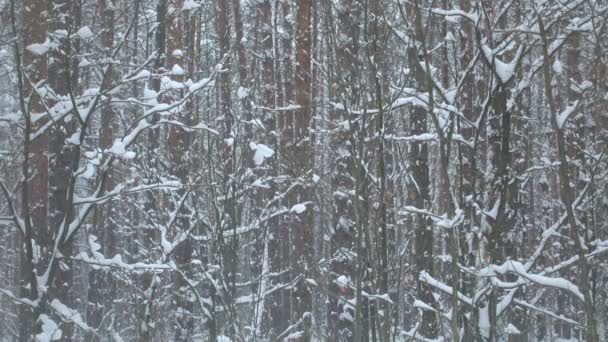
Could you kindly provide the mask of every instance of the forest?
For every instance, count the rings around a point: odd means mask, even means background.
[[[0,0],[0,341],[165,342],[323,342],[559,342],[608,342],[608,0]]]

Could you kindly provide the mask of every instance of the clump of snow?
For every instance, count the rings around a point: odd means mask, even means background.
[[[160,86],[161,91],[173,90],[177,90],[182,89],[185,87],[184,83],[172,80],[172,79],[166,76],[165,76],[161,78],[161,88]],[[181,68],[181,75],[183,75],[183,70],[182,68],[178,66],[179,69],[172,70],[170,73],[172,75],[179,75],[180,70]]]
[[[253,142],[250,142],[249,146],[254,152],[255,150],[254,159],[254,163],[258,166],[262,164],[266,158],[270,158],[274,155],[274,151],[272,149],[265,145],[261,144],[257,144]]]
[[[487,60],[493,62],[496,74],[500,80],[503,84],[507,83],[513,76],[516,68],[524,51],[523,45],[520,45],[516,53],[511,62],[507,63],[499,59],[495,51],[486,44],[485,39],[482,43],[481,49]]]
[[[58,29],[53,32],[53,35],[58,38],[64,38],[68,37],[68,31],[64,29]]]
[[[237,96],[239,99],[243,99],[247,97],[249,94],[249,89],[243,87],[239,87],[237,92]]]
[[[64,141],[68,144],[79,145],[80,145],[80,132],[78,131],[74,133]]]
[[[143,97],[143,102],[146,104],[154,106],[158,104],[157,100],[158,96],[157,92],[153,90],[148,88],[144,88],[143,93],[144,99]]]
[[[172,56],[175,57],[182,57],[183,55],[183,51],[180,49],[176,49],[172,52]]]
[[[185,10],[190,10],[195,9],[201,6],[201,5],[197,3],[193,0],[185,0],[182,9]],[[219,340],[217,341],[219,342]]]
[[[290,212],[295,212],[296,214],[300,214],[306,211],[306,205],[301,203],[295,205],[291,208]]]
[[[351,283],[350,278],[344,275],[340,275],[335,281],[336,284],[341,287],[344,288],[348,287]]]
[[[181,76],[185,74],[184,69],[178,64],[174,64],[173,66],[170,74],[174,76]]]
[[[123,78],[123,81],[126,82],[134,81],[144,79],[148,79],[150,76],[150,72],[147,70],[140,70],[136,75]]]
[[[436,312],[436,310],[434,308],[427,304],[417,299],[414,302],[413,306],[424,310],[432,311]]]
[[[33,53],[37,55],[43,55],[47,53],[51,48],[51,44],[48,38],[47,38],[44,43],[35,43],[27,46],[26,49],[32,53]]]
[[[123,141],[118,140],[114,142],[114,143],[108,151],[108,152],[113,154],[121,158],[126,159],[131,159],[135,158],[136,154],[135,152],[126,150],[126,146]]]
[[[452,34],[451,31],[448,31],[444,39],[447,41],[455,42],[456,40]]]
[[[560,74],[563,72],[563,67],[559,59],[555,59],[554,64],[553,62],[552,68],[555,73]]]
[[[37,342],[49,342],[61,339],[62,335],[62,331],[59,328],[56,322],[55,322],[46,315],[42,314],[39,319],[42,323],[41,328],[42,332],[35,336]]]
[[[506,333],[509,334],[513,335],[517,335],[521,334],[520,330],[512,324],[510,322],[509,324],[505,330]]]
[[[84,26],[80,28],[76,33],[81,39],[88,40],[94,37],[94,35],[88,26]]]
[[[64,320],[69,320],[82,329],[86,331],[91,329],[86,323],[83,319],[81,315],[75,310],[68,307],[56,299],[53,299],[50,304],[53,309],[61,315]]]
[[[111,148],[107,151],[110,153],[118,155],[122,155],[122,154],[126,153],[126,149],[124,144],[122,141],[118,140],[119,141],[115,141]]]
[[[315,184],[319,182],[320,178],[318,175],[314,174],[313,173],[312,179]]]
[[[561,130],[568,119],[575,111],[578,105],[578,101],[576,101],[572,104],[567,106],[566,109],[559,114],[556,119],[558,128]]]
[[[200,89],[207,87],[213,87],[214,83],[212,79],[210,78],[204,78],[206,79],[202,79],[197,82],[193,83],[193,84],[188,86],[188,90],[191,92],[195,92],[199,90]]]

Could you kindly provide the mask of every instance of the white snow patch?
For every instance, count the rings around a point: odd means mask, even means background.
[[[190,10],[195,9],[201,6],[201,5],[197,3],[193,0],[185,0],[182,9],[185,10]],[[219,340],[217,341],[219,342]]]
[[[51,48],[51,44],[48,38],[47,38],[44,43],[35,43],[27,46],[26,49],[31,52],[37,55],[43,55],[47,53]]]
[[[237,92],[237,96],[239,99],[243,99],[247,97],[249,94],[249,89],[246,88],[241,86],[241,87],[238,88]]]
[[[59,328],[56,322],[55,322],[46,315],[42,314],[39,318],[42,324],[41,329],[43,331],[35,336],[37,342],[49,342],[61,339],[62,335],[62,331]]]
[[[183,76],[185,73],[183,68],[178,64],[174,64],[171,71],[170,75],[177,76]]]
[[[176,49],[172,52],[172,56],[175,57],[182,57],[183,55],[183,51],[180,49]]]
[[[335,281],[336,284],[341,287],[344,288],[348,287],[351,282],[349,277],[348,277],[344,275],[340,275]]]
[[[151,105],[154,106],[158,104],[157,100],[158,96],[157,92],[153,90],[148,88],[144,88],[143,94],[144,98],[143,100],[145,104]]]
[[[431,306],[421,301],[416,299],[413,304],[413,306],[421,309],[435,312],[437,311]]]
[[[566,109],[559,114],[556,119],[557,121],[557,125],[559,129],[563,129],[564,124],[565,124],[568,119],[575,111],[578,105],[578,100],[572,104],[567,106]]]
[[[126,149],[125,145],[122,141],[118,140],[116,141],[115,141],[111,148],[107,151],[110,153],[117,155],[122,155],[126,153]]]
[[[517,335],[521,334],[520,330],[512,324],[510,322],[505,330],[506,333],[509,334],[513,335]]]
[[[554,72],[558,74],[561,74],[563,71],[563,67],[559,59],[555,59],[555,60],[552,66]]]
[[[80,145],[80,131],[78,131],[74,133],[69,137],[65,141],[67,144]]]
[[[266,158],[270,158],[274,155],[274,151],[272,149],[265,145],[261,144],[257,144],[253,142],[250,142],[249,146],[254,152],[255,150],[254,158],[253,158],[256,165],[258,166],[262,164]]]
[[[80,28],[76,33],[81,39],[88,40],[94,37],[94,35],[88,26],[84,26]]]
[[[296,214],[300,214],[306,211],[306,205],[302,203],[294,205],[291,209],[290,212],[295,212]]]

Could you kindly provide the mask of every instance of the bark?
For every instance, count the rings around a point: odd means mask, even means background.
[[[584,297],[584,309],[586,320],[585,330],[586,334],[586,339],[591,342],[599,341],[591,286],[589,278],[590,274],[589,269],[589,264],[585,254],[584,235],[581,231],[576,219],[573,206],[574,196],[570,181],[570,173],[568,169],[568,161],[564,135],[564,130],[566,126],[560,128],[557,121],[558,108],[553,96],[552,85],[551,58],[548,51],[549,47],[548,38],[548,33],[545,28],[542,18],[539,17],[539,27],[542,43],[544,65],[543,70],[545,93],[551,112],[551,124],[555,133],[558,157],[560,162],[559,169],[559,181],[560,197],[563,204],[566,208],[567,220],[570,231],[570,237],[574,243],[576,253],[579,259],[580,275],[580,287]]]
[[[387,172],[387,155],[385,146],[386,118],[384,99],[387,88],[383,78],[386,74],[384,49],[387,38],[387,29],[383,23],[384,13],[384,0],[374,0],[369,3],[370,21],[368,25],[368,52],[371,78],[373,86],[371,90],[373,97],[373,107],[379,110],[375,119],[376,123],[374,135],[377,140],[376,152],[376,171],[379,182],[377,209],[375,209],[377,250],[378,266],[378,291],[384,295],[389,295],[389,277],[388,260],[390,252],[388,226],[388,207],[392,199],[388,195],[390,181]],[[372,312],[382,312],[384,316],[378,316],[378,324],[381,342],[388,342],[390,338],[391,313],[391,305],[385,301],[373,303],[374,307]]]
[[[354,203],[351,193],[355,188],[355,180],[356,168],[354,162],[355,147],[351,138],[354,133],[354,128],[343,126],[337,132],[332,140],[332,149],[337,155],[335,159],[335,170],[333,175],[332,184],[334,191],[333,229],[330,241],[331,251],[329,289],[330,293],[328,307],[328,325],[330,337],[337,341],[352,341],[356,338],[352,318],[355,313],[351,305],[347,305],[347,300],[353,296],[352,288],[357,277],[356,272],[355,248],[356,222]],[[336,124],[350,122],[349,111],[359,109],[357,69],[357,62],[359,46],[359,28],[357,22],[359,18],[359,12],[356,1],[345,0],[337,10],[337,21],[335,25],[329,12],[329,29],[333,29],[333,25],[343,28],[343,32],[338,32],[328,45],[336,44],[336,57],[334,79],[331,80],[334,102],[345,104],[345,109],[335,109],[330,113],[332,122]]]
[[[26,114],[26,125],[24,133],[23,170],[24,179],[30,179],[22,184],[22,209],[25,225],[25,234],[23,244],[27,247],[22,250],[21,261],[20,298],[34,299],[38,297],[37,288],[36,269],[42,269],[46,266],[42,264],[35,264],[32,241],[48,244],[40,246],[44,252],[38,260],[43,260],[42,255],[48,256],[48,245],[51,240],[48,228],[48,152],[49,136],[45,134],[33,141],[29,140],[30,133],[34,132],[44,125],[45,120],[39,120],[35,123],[31,123],[30,116],[44,113],[45,109],[40,98],[24,77],[20,77],[20,93],[21,98],[29,97],[29,109],[22,101],[21,106]],[[24,38],[22,63],[25,74],[32,84],[37,84],[42,80],[47,79],[47,69],[46,56],[41,56],[26,48],[32,44],[39,44],[45,42],[46,24],[42,19],[47,5],[46,1],[28,0],[23,2],[24,8],[23,18],[24,28],[22,33]],[[36,324],[32,308],[21,304],[19,315],[19,341],[25,342],[30,340]],[[12,4],[14,14],[14,1]]]
[[[89,280],[87,320],[92,327],[99,329],[102,322],[105,307],[109,308],[115,295],[116,286],[110,272],[92,269],[89,273]],[[97,242],[101,243],[103,255],[109,258],[119,254],[118,245],[118,228],[114,223],[114,219],[118,214],[114,205],[109,204],[100,206],[96,209],[95,216]],[[110,59],[112,54],[114,38],[115,3],[110,0],[99,0],[97,4],[100,19],[101,39],[104,57]],[[99,144],[103,151],[111,147],[114,139],[119,132],[119,120],[116,112],[111,104],[112,96],[108,95],[101,105],[101,125],[99,133]],[[106,83],[101,88],[106,88],[115,80],[113,63],[106,63]],[[114,189],[119,182],[119,174],[112,169],[107,179],[107,185],[109,189]],[[103,283],[108,285],[103,288],[99,285]],[[98,336],[90,336],[92,340]]]
[[[430,289],[422,282],[418,280],[419,273],[425,272],[433,276],[433,233],[430,219],[423,215],[414,215],[415,238],[414,247],[415,268],[416,272],[414,277],[417,281],[417,298],[428,305],[435,306],[435,301]],[[408,202],[417,208],[424,209],[430,208],[429,179],[429,159],[428,142],[413,142],[409,148],[408,158],[413,180],[408,185]],[[427,92],[427,79],[425,71],[419,63],[419,51],[413,46],[408,46],[408,64],[414,71],[415,87],[418,92]],[[427,133],[427,109],[417,106],[411,110],[409,128],[409,135],[415,135]],[[423,336],[430,338],[436,337],[438,333],[438,327],[435,314],[427,310],[423,310],[420,332]],[[416,5],[407,5],[408,15],[413,22],[420,22],[421,11],[416,2]],[[415,27],[415,38],[418,43],[426,39],[421,24]]]
[[[313,166],[310,131],[313,127],[311,119],[311,75],[312,39],[311,34],[312,16],[312,0],[297,0],[296,23],[296,38],[295,102],[299,107],[294,113],[290,135],[293,139],[287,147],[292,159],[290,167],[292,181],[299,183],[294,190],[295,194],[291,199],[290,205],[306,204],[306,211],[291,214],[295,216],[291,225],[293,253],[291,258],[292,268],[292,278],[298,279],[292,293],[292,322],[299,322],[297,329],[303,333],[299,339],[301,341],[310,341],[312,334],[311,329],[312,297],[310,289],[306,281],[314,267],[312,258],[313,236],[313,213],[314,207],[312,193],[310,186],[311,171]]]

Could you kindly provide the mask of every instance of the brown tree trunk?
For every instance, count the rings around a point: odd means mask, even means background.
[[[48,229],[48,150],[49,139],[48,134],[43,134],[35,140],[30,142],[29,135],[44,125],[47,119],[41,119],[32,124],[30,117],[44,114],[45,110],[42,101],[32,88],[26,85],[28,81],[22,76],[21,97],[30,97],[31,107],[27,112],[24,148],[24,179],[29,180],[23,183],[22,192],[22,208],[26,230],[23,243],[26,247],[22,252],[21,261],[20,298],[35,299],[38,295],[37,290],[36,269],[44,269],[45,264],[35,264],[32,241],[36,241],[44,253],[40,255],[39,261],[49,254],[48,246],[51,241],[50,233]],[[46,26],[44,20],[40,20],[47,9],[47,1],[27,0],[23,4],[24,12],[23,19],[24,23],[23,38],[23,64],[24,72],[34,85],[47,77],[47,56],[38,54],[26,48],[32,44],[43,44],[46,36]],[[21,305],[19,316],[20,325],[19,334],[19,341],[24,342],[30,341],[35,331],[36,322],[32,308],[25,305]],[[26,109],[24,104],[21,109]]]
[[[435,301],[431,291],[418,277],[421,272],[426,272],[433,276],[433,233],[430,219],[423,215],[414,215],[415,243],[415,273],[414,277],[417,281],[417,295],[418,299],[429,305],[434,306]],[[408,185],[408,202],[417,208],[422,209],[430,209],[429,178],[429,160],[428,143],[415,141],[410,145],[408,158],[413,180]],[[418,58],[419,51],[413,46],[408,46],[408,65],[414,70],[415,86],[417,91],[426,92],[428,88],[426,72],[419,63]],[[419,135],[427,132],[427,109],[417,106],[411,110],[409,129],[409,135]],[[439,332],[435,314],[428,310],[423,310],[420,330],[420,334],[428,338],[435,338]],[[422,21],[416,16],[422,16],[421,10],[417,4],[407,6],[408,14],[412,21]],[[415,37],[418,43],[426,38],[420,26],[416,25]]]
[[[337,341],[352,341],[356,338],[352,318],[355,313],[353,307],[346,302],[354,295],[353,288],[356,276],[354,252],[355,254],[356,219],[351,192],[355,187],[354,179],[356,170],[353,159],[354,147],[351,143],[351,136],[354,128],[342,126],[332,139],[332,149],[336,156],[332,182],[334,198],[333,229],[330,239],[330,270],[328,308],[328,325],[330,337]],[[335,123],[341,123],[349,121],[349,111],[359,109],[357,63],[359,44],[359,11],[355,1],[346,0],[341,3],[337,13],[337,24],[341,29],[327,45],[337,44],[334,78],[330,80],[332,88],[330,96],[334,102],[346,104],[345,109],[335,109],[331,111],[331,121]],[[329,27],[334,25],[330,7],[328,5]]]
[[[586,339],[591,342],[595,342],[599,341],[595,311],[593,303],[592,292],[590,281],[589,263],[585,255],[584,234],[581,233],[575,215],[573,205],[574,199],[574,195],[570,180],[570,172],[568,169],[568,162],[564,134],[565,127],[559,127],[557,120],[558,108],[553,95],[552,83],[551,60],[549,53],[548,33],[545,29],[543,21],[539,17],[539,28],[542,41],[543,55],[543,70],[545,93],[551,112],[551,122],[555,135],[557,146],[557,152],[560,163],[559,168],[559,181],[560,195],[562,202],[566,209],[567,219],[570,231],[570,237],[574,244],[576,253],[579,259],[580,275],[580,288],[584,298],[584,310],[586,321],[585,329],[586,335]]]
[[[89,276],[87,323],[96,328],[100,328],[105,308],[109,309],[115,297],[115,285],[111,273],[100,270],[90,269]],[[113,203],[99,205],[96,209],[95,217],[97,241],[101,242],[103,255],[110,258],[119,253],[117,246],[118,241],[117,228],[113,221],[117,214]],[[97,4],[100,21],[101,41],[105,58],[111,58],[114,40],[115,3],[111,0],[99,0]],[[99,145],[102,150],[110,148],[119,130],[119,123],[118,118],[111,104],[112,96],[108,94],[101,105],[99,140]],[[106,69],[105,83],[101,88],[107,88],[114,80],[114,66],[108,62]],[[106,180],[107,189],[114,189],[117,184],[119,175],[111,171]],[[98,336],[90,336],[92,340]]]
[[[292,255],[291,259],[292,273],[292,278],[298,280],[292,292],[292,323],[299,322],[297,330],[303,332],[298,341],[311,341],[312,295],[305,279],[310,276],[313,265],[312,255],[313,241],[313,198],[310,186],[313,163],[310,137],[312,128],[311,115],[311,75],[312,39],[311,35],[312,15],[312,0],[298,0],[296,16],[297,23],[296,36],[295,104],[300,108],[294,111],[294,118],[292,124],[288,129],[293,140],[286,147],[290,157],[289,168],[292,181],[299,183],[294,190],[290,205],[305,205],[307,209],[294,211],[289,215],[294,215],[291,227],[292,231]]]

